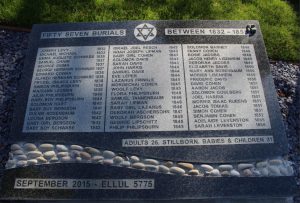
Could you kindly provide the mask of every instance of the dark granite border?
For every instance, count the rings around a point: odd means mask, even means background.
[[[1,199],[12,200],[29,200],[33,199],[38,200],[62,200],[66,199],[70,200],[74,199],[103,200],[136,200],[140,199],[147,200],[167,200],[184,199],[186,200],[210,198],[228,198],[232,197],[237,198],[249,198],[286,197],[295,195],[295,186],[293,177],[262,177],[256,178],[252,177],[234,178],[236,177],[209,178],[182,176],[159,174],[143,171],[128,169],[128,168],[81,164],[56,164],[44,166],[34,166],[18,169],[13,169],[5,171],[5,175],[3,181]],[[147,190],[51,190],[47,189],[41,190],[25,189],[13,189],[15,178],[73,178],[92,179],[113,178],[117,179],[132,178],[155,179],[155,189]]]
[[[270,72],[269,65],[259,25],[257,21],[130,21],[128,22],[100,23],[47,24],[49,25],[35,25],[31,34],[30,42],[31,41],[19,90],[19,94],[15,110],[11,134],[12,141],[34,141],[38,140],[43,142],[80,143],[97,147],[110,148],[120,151],[131,153],[137,153],[143,156],[151,156],[156,158],[196,162],[198,161],[207,162],[219,162],[242,161],[268,158],[268,157],[285,155],[287,152],[287,142],[277,102],[272,79]],[[210,131],[170,132],[156,132],[104,133],[22,133],[22,130],[28,97],[36,54],[38,47],[61,46],[82,46],[112,44],[144,44],[146,43],[136,40],[130,31],[133,31],[134,27],[143,22],[148,22],[156,26],[158,31],[157,37],[146,44],[166,43],[178,43],[180,38],[180,43],[209,43],[216,44],[220,43],[233,44],[253,44],[254,46],[268,108],[272,130],[242,130]],[[259,145],[213,146],[189,147],[135,148],[122,148],[121,143],[122,139],[130,138],[169,137],[175,137],[188,136],[193,137],[227,136],[225,135],[238,136],[267,135],[274,135],[275,144]],[[256,34],[250,37],[248,35],[242,36],[187,36],[183,37],[162,35],[164,27],[208,27],[238,28],[245,27],[249,24],[254,24],[257,28]],[[78,30],[87,29],[108,29],[110,28],[123,28],[128,29],[127,33],[128,37],[119,39],[111,37],[102,38],[74,39],[70,39],[40,40],[40,31]]]

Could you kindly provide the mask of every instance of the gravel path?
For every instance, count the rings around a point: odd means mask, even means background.
[[[1,163],[0,168],[4,168],[5,161],[7,160],[7,155],[8,149],[7,144],[10,125],[12,118],[13,107],[15,103],[15,98],[17,93],[16,89],[23,67],[24,58],[28,43],[29,34],[27,33],[15,32],[0,30],[0,137],[0,159]],[[278,95],[278,99],[288,135],[289,143],[289,152],[288,156],[290,160],[294,162],[294,166],[297,172],[297,182],[300,190],[300,139],[300,71],[299,65],[281,61],[271,61],[271,67],[274,80]]]
[[[288,156],[291,161],[294,162],[294,166],[296,173],[297,184],[299,189],[298,192],[298,197],[296,197],[296,202],[300,202],[300,64],[293,64],[281,61],[271,61],[271,69],[278,97],[277,96],[280,107],[288,137],[289,145],[289,152]]]
[[[0,155],[1,167],[2,169],[7,158],[8,146],[7,148],[6,144],[8,140],[8,136],[10,129],[10,125],[12,118],[13,109],[17,92],[16,88],[23,68],[23,64],[28,44],[29,33],[11,32],[0,29],[0,151]]]

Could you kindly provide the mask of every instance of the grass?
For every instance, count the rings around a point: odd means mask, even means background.
[[[292,6],[285,1],[281,0],[215,0],[0,0],[0,24],[26,27],[30,27],[36,23],[82,22],[97,21],[145,20],[179,19],[236,20],[259,20],[261,25],[268,53],[272,59],[296,60],[300,60],[300,26],[299,19]]]

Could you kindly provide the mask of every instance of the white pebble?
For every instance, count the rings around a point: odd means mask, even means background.
[[[74,157],[79,157],[80,155],[80,151],[76,150],[71,150],[70,155],[72,156],[70,157],[76,158]]]
[[[205,171],[209,172],[213,170],[214,168],[211,166],[207,164],[202,164],[201,166]]]
[[[289,176],[290,175],[287,168],[283,166],[281,166],[279,167],[280,173],[284,176]]]
[[[124,162],[120,163],[120,166],[125,167],[130,167],[130,162],[128,161],[122,161]]]
[[[124,159],[123,158],[119,156],[115,156],[113,159],[114,164],[118,164],[117,165],[124,161]]]
[[[170,168],[170,172],[174,174],[182,175],[185,174],[185,170],[179,167],[174,166]]]
[[[130,159],[131,162],[134,163],[139,162],[140,161],[139,157],[135,156],[131,156]]]
[[[25,144],[24,144],[23,148],[25,149],[23,150],[30,151],[35,151],[37,148],[35,144],[31,143],[27,143]]]
[[[15,161],[13,160],[8,160],[6,164],[6,168],[14,168],[16,165]]]
[[[276,165],[277,166],[282,164],[284,162],[282,160],[278,159],[271,159],[273,160],[269,160],[269,164],[272,165]]]
[[[178,166],[186,170],[190,170],[194,169],[194,165],[190,163],[178,162],[180,163],[177,163]]]
[[[80,157],[85,160],[90,160],[91,159],[91,155],[89,153],[85,152],[80,152]]]
[[[160,168],[158,168],[159,172],[165,173],[168,173],[170,170],[167,166],[161,165],[157,166]]]
[[[167,167],[169,168],[173,166],[175,164],[171,161],[167,161],[167,162],[162,163]]]
[[[253,175],[252,171],[248,168],[246,170],[245,168],[242,172],[243,175],[247,177],[253,176]]]
[[[221,171],[229,171],[233,169],[233,166],[228,164],[222,164],[224,165],[219,165],[218,169]]]
[[[225,177],[229,177],[230,176],[230,172],[225,170],[220,172],[221,176]]]
[[[59,162],[59,159],[55,156],[56,157],[52,157],[49,161],[50,163],[54,163]]]
[[[198,170],[197,169],[193,169],[189,171],[188,174],[194,176],[198,176],[200,174]]]
[[[39,150],[43,152],[52,151],[54,150],[54,145],[52,144],[42,144],[39,146]]]
[[[230,171],[230,175],[234,177],[240,177],[240,173],[236,170],[235,171],[234,169]]]
[[[16,144],[12,144],[10,148],[12,150],[10,151],[21,150],[22,149],[20,145]]]
[[[19,161],[18,161],[16,165],[18,166],[16,167],[23,167],[27,165],[27,161],[23,160]]]
[[[262,176],[263,176],[267,177],[269,174],[269,172],[267,168],[260,168],[259,170]]]
[[[90,147],[85,147],[84,150],[85,151],[92,155],[101,155],[101,153],[98,149]]]
[[[75,161],[80,163],[82,160],[82,158],[81,157],[77,157],[76,156]]]
[[[100,161],[104,159],[104,157],[102,156],[93,156],[92,159],[93,164],[94,163],[98,163]]]
[[[69,156],[69,153],[67,152],[58,152],[57,155],[57,157],[61,158],[62,157]]]
[[[68,148],[64,145],[59,144],[57,145],[56,146],[56,150],[59,152],[67,152],[68,150]]]
[[[18,155],[14,157],[18,160],[27,160],[27,156],[25,155]]]
[[[44,158],[49,159],[50,159],[56,155],[57,154],[53,151],[47,151],[43,154]]]
[[[143,163],[145,164],[154,165],[159,165],[159,161],[158,161],[154,159],[144,159]]]
[[[104,159],[103,162],[104,165],[113,165],[113,160],[111,159]]]
[[[23,155],[25,153],[21,150],[16,150],[11,152],[13,153],[11,154],[16,155]]]
[[[238,170],[243,171],[241,170],[252,168],[255,166],[253,164],[243,163],[239,164],[238,165]]]
[[[113,159],[111,158],[115,157],[115,153],[111,151],[105,150],[103,153],[103,157],[106,159]]]
[[[82,151],[83,149],[84,148],[78,145],[71,145],[70,148],[72,150]]]
[[[216,176],[221,176],[220,171],[217,169],[212,169],[214,170],[210,171],[209,175],[210,173],[210,176],[218,177]]]
[[[30,165],[36,165],[38,163],[37,159],[31,159],[27,161],[27,164]]]
[[[281,176],[281,174],[279,168],[276,166],[274,166],[270,165],[269,167],[268,165],[269,175],[270,176]]]
[[[144,164],[140,162],[135,162],[137,163],[133,163],[132,166],[131,164],[132,168],[139,169],[144,169],[145,167],[145,165]]]
[[[257,162],[256,165],[257,168],[260,168],[267,167],[268,163],[265,161],[260,161],[262,162]]]
[[[73,159],[69,156],[65,156],[61,158],[61,162],[66,163],[73,161],[71,160]]]
[[[261,176],[261,174],[259,170],[255,169],[253,170],[252,171],[254,176]]]
[[[39,163],[47,163],[47,160],[43,157],[38,157],[37,160]]]
[[[27,157],[30,159],[32,159],[42,156],[42,153],[39,151],[31,151],[27,153]]]

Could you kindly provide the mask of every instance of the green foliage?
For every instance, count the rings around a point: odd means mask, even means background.
[[[182,19],[230,20],[257,20],[260,22],[266,45],[269,56],[274,59],[296,60],[300,60],[300,30],[299,19],[291,6],[286,2],[282,0],[183,0],[0,0],[0,23],[10,25],[29,27],[36,23],[78,22],[103,21],[145,20]]]

